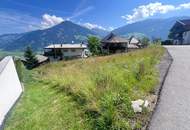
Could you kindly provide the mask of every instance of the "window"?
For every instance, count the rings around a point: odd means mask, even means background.
[[[63,50],[64,52],[68,52],[68,50]]]
[[[75,52],[76,50],[75,49],[71,49],[71,52]]]

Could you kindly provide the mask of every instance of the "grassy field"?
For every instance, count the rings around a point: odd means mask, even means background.
[[[158,73],[155,67],[159,62],[165,50],[161,47],[155,46],[149,47],[149,48],[126,54],[120,54],[109,56],[68,61],[48,64],[31,71],[25,71],[25,77],[24,81],[25,85],[25,91],[20,101],[14,109],[6,124],[5,130],[119,130],[128,130],[141,128],[143,124],[146,120],[149,114],[149,110],[145,110],[140,114],[134,113],[131,107],[131,101],[138,99],[144,99],[154,91],[154,88],[158,81]]]

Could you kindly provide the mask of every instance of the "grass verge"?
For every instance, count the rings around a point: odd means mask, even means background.
[[[156,67],[164,53],[165,50],[159,46],[151,46],[149,48],[126,54],[120,54],[102,57],[91,58],[83,60],[83,59],[64,62],[53,63],[45,65],[37,69],[30,71],[26,71],[24,80],[25,84],[25,93],[13,111],[11,116],[6,124],[5,130],[37,130],[88,130],[92,129],[101,130],[114,130],[121,129],[123,130],[138,129],[142,128],[143,124],[148,119],[149,113],[148,109],[139,114],[134,113],[131,107],[131,101],[138,99],[144,99],[153,93],[159,77]]]

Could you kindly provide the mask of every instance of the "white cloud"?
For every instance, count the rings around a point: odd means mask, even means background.
[[[58,17],[54,15],[44,14],[42,17],[41,27],[44,29],[47,28],[51,27],[60,23],[64,21],[65,20],[61,17]]]
[[[88,23],[84,23],[83,26],[89,29],[94,29],[95,28],[105,30],[107,29],[99,25],[95,24]]]
[[[113,27],[110,27],[106,30],[111,31],[112,31],[116,28]]]
[[[190,1],[189,3],[185,3],[180,5],[180,8],[189,9],[190,9]]]
[[[186,3],[178,5],[178,6],[163,4],[159,2],[154,2],[156,3],[150,3],[146,5],[142,5],[134,9],[133,10],[133,14],[129,15],[122,16],[123,19],[127,20],[127,23],[133,23],[147,18],[155,15],[156,14],[164,14],[169,12],[172,11],[183,9],[190,9],[190,3]]]
[[[96,24],[88,23],[83,23],[85,24],[78,23],[85,27],[89,29],[96,29],[94,28],[100,29],[106,31],[112,31],[116,28],[109,26],[111,27],[106,28],[102,26]]]

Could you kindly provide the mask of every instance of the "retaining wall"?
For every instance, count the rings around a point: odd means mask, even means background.
[[[6,116],[17,100],[20,96],[22,92],[22,86],[19,80],[18,75],[16,71],[15,65],[13,60],[12,57],[8,56],[9,57],[5,57],[1,62],[0,60],[0,129],[2,129],[2,126]]]

